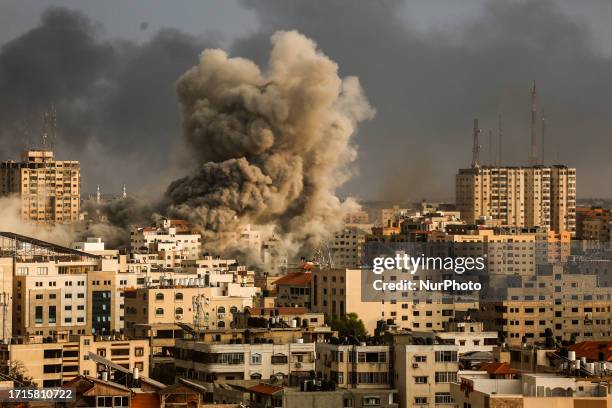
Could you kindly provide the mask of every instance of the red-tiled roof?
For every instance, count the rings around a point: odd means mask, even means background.
[[[603,340],[605,341],[586,341],[575,344],[570,346],[569,350],[576,352],[576,357],[579,358],[586,357],[588,362],[593,362],[600,361],[599,353],[603,353],[603,357],[604,361],[612,361],[612,341],[608,340],[609,341]]]
[[[309,272],[292,272],[276,280],[271,284],[278,285],[280,284],[285,285],[297,285],[302,286],[309,285],[313,275]]]
[[[260,383],[260,384],[248,388],[248,391],[260,394],[270,395],[274,395],[278,392],[282,391],[282,387],[275,386],[273,385]]]
[[[263,309],[264,315],[269,315],[271,310],[272,311],[278,310],[279,315],[298,315],[307,313],[307,309],[304,307],[279,307],[261,308],[253,307],[248,309],[250,316],[261,315]]]
[[[506,363],[495,362],[491,363],[484,363],[480,365],[480,370],[486,371],[487,373],[496,375],[515,374],[519,372],[519,371],[511,367]]]

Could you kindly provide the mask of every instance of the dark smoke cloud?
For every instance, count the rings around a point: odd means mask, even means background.
[[[356,207],[353,201],[341,202],[334,193],[350,176],[350,164],[356,157],[356,150],[351,140],[359,122],[372,117],[374,112],[364,97],[356,77],[339,78],[337,65],[320,51],[311,40],[294,31],[273,33],[269,62],[264,72],[250,60],[230,57],[222,50],[207,50],[202,53],[199,65],[190,70],[178,81],[177,90],[182,110],[184,135],[194,159],[199,165],[195,173],[172,183],[165,194],[172,210],[190,219],[207,231],[232,231],[240,224],[249,223],[271,225],[276,234],[281,234],[284,242],[307,246],[316,245],[325,234],[339,228],[344,212]]]
[[[347,184],[346,191],[368,198],[383,198],[393,192],[394,199],[453,198],[455,169],[469,164],[471,151],[471,120],[478,116],[484,128],[495,128],[498,111],[504,116],[504,163],[525,165],[528,152],[529,88],[532,81],[537,79],[541,102],[547,117],[546,162],[556,161],[558,145],[561,161],[578,168],[578,196],[612,196],[612,189],[598,181],[612,177],[612,167],[608,151],[612,150],[612,60],[591,46],[593,42],[586,25],[581,19],[567,13],[554,1],[489,1],[482,10],[474,10],[474,17],[455,26],[420,31],[409,24],[414,3],[390,0],[354,2],[335,0],[320,2],[271,0],[267,1],[243,1],[243,5],[256,13],[260,23],[260,31],[234,44],[234,52],[263,63],[266,57],[266,38],[278,29],[296,29],[313,39],[337,61],[343,73],[358,76],[373,106],[377,108],[377,118],[363,125],[357,140],[360,146],[359,176]],[[482,156],[487,159],[488,145],[484,139]]]
[[[39,145],[42,113],[54,105],[58,114],[58,140],[52,140],[57,157],[80,159],[83,171],[83,191],[93,191],[96,184],[102,184],[102,192],[119,192],[123,183],[127,183],[129,192],[157,189],[160,193],[170,180],[176,177],[176,157],[180,152],[180,125],[174,86],[176,79],[197,61],[197,54],[214,43],[210,40],[188,35],[172,29],[160,29],[148,42],[137,44],[122,40],[102,40],[100,26],[80,13],[62,8],[50,8],[42,15],[40,25],[2,46],[0,53],[0,152],[3,159],[17,158],[23,147]]]

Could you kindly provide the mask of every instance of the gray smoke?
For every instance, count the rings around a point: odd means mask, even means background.
[[[127,183],[129,194],[146,191],[161,194],[168,183],[181,173],[175,156],[180,152],[180,121],[175,92],[175,80],[197,61],[200,50],[215,44],[212,40],[185,34],[173,29],[160,29],[146,42],[138,44],[129,41],[104,39],[101,25],[78,12],[64,8],[52,7],[43,12],[39,25],[1,46],[0,54],[0,160],[17,160],[23,148],[40,146],[42,114],[53,105],[57,111],[58,131],[55,139],[49,141],[59,159],[77,159],[81,161],[84,192],[93,192],[97,183],[101,185],[103,193],[119,193],[123,183]]]
[[[207,231],[234,231],[238,225],[245,223],[271,225],[286,243],[307,247],[315,245],[328,233],[340,227],[344,212],[357,208],[353,200],[340,201],[334,192],[351,176],[350,166],[358,154],[352,141],[358,122],[372,117],[374,112],[366,100],[356,77],[339,77],[337,65],[320,51],[313,41],[294,31],[272,34],[272,49],[266,70],[262,72],[254,62],[241,58],[231,58],[221,49],[208,49],[201,54],[200,63],[182,76],[176,85],[183,118],[183,129],[186,141],[198,166],[195,173],[171,183],[166,193],[172,211],[190,219]]]

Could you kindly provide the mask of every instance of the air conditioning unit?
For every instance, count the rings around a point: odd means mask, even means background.
[[[418,368],[419,366],[419,364],[417,363],[413,363],[412,366],[412,368]]]

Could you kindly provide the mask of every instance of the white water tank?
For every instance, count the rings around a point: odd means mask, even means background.
[[[138,380],[139,378],[139,371],[138,367],[134,367],[133,372],[133,376],[134,380]]]
[[[569,350],[571,351],[568,351],[568,359],[572,361],[576,360],[576,353],[577,352]]]
[[[296,319],[292,319],[291,322],[291,327],[293,328],[297,328],[297,321]]]
[[[101,374],[101,379],[104,381],[108,381],[108,372],[106,371],[102,371]]]
[[[576,370],[580,370],[581,366],[581,361],[579,360],[575,360],[574,365],[575,363],[575,368]]]

